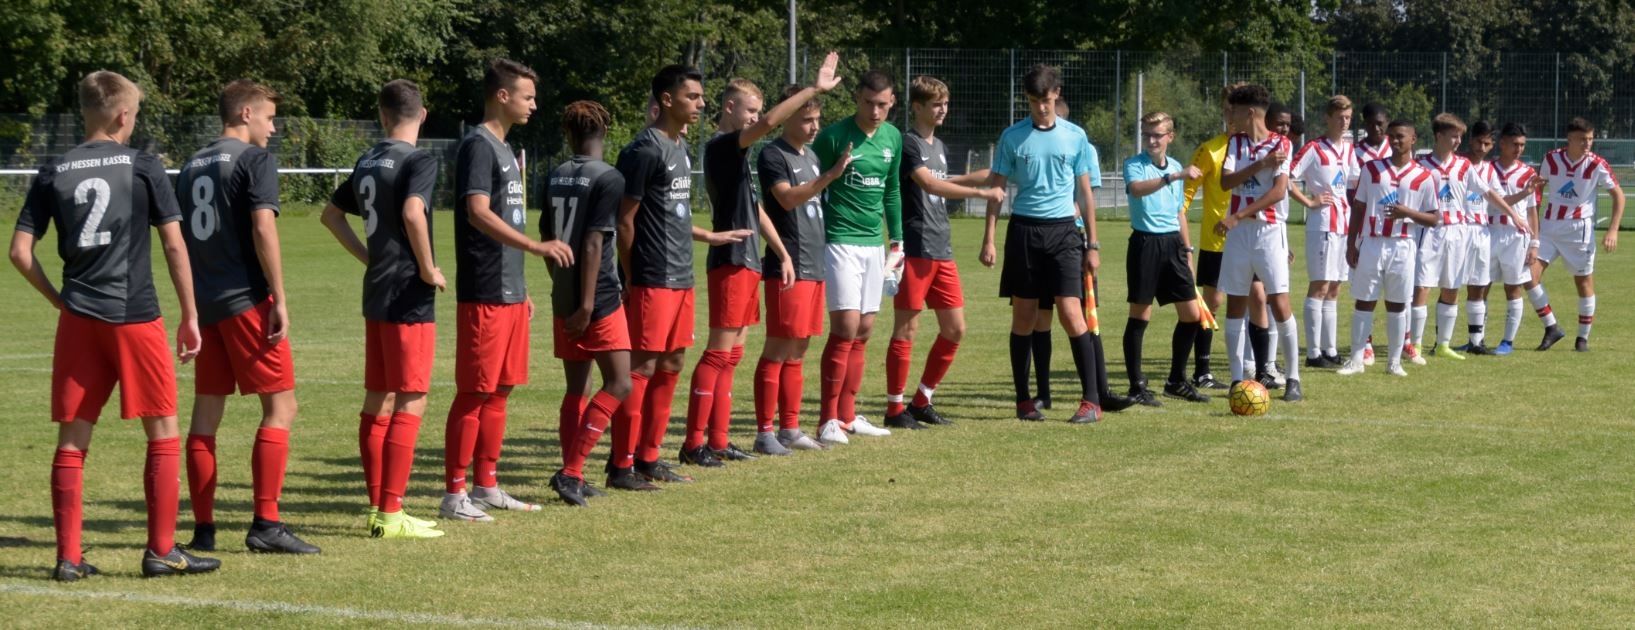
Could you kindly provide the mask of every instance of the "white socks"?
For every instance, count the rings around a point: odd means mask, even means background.
[[[1369,339],[1372,334],[1374,322],[1374,311],[1366,311],[1354,310],[1353,318],[1351,322],[1351,353],[1353,361],[1362,362],[1365,350],[1369,345]]]
[[[1408,313],[1404,312],[1391,313],[1387,312],[1388,366],[1400,367],[1407,326]]]
[[[1578,337],[1585,339],[1589,339],[1591,328],[1593,322],[1596,303],[1596,296],[1592,296],[1580,298],[1579,303],[1579,328]]]
[[[1286,363],[1285,370],[1286,380],[1299,380],[1299,364],[1298,323],[1292,316],[1285,320],[1277,323],[1272,327],[1273,331],[1278,332],[1286,339],[1284,358]]]
[[[1232,382],[1244,380],[1244,345],[1243,340],[1246,320],[1242,318],[1227,318],[1224,325],[1225,329],[1225,339],[1231,377]]]
[[[1513,342],[1521,324],[1521,320],[1524,308],[1524,304],[1522,298],[1507,301],[1505,328],[1503,341],[1509,342]]]
[[[1423,334],[1428,314],[1428,307],[1421,305],[1419,306],[1412,306],[1411,333],[1411,341],[1416,347],[1422,345]]]
[[[1547,294],[1541,283],[1526,291],[1528,298],[1536,312],[1541,319],[1544,326],[1549,327],[1557,325],[1557,321],[1550,306]]]
[[[1487,316],[1487,305],[1485,301],[1467,300],[1466,307],[1470,333],[1470,343],[1474,346],[1481,345],[1485,339],[1485,328]]]
[[[1443,345],[1451,345],[1453,333],[1453,328],[1457,320],[1457,306],[1453,304],[1444,304],[1439,301],[1436,305],[1437,321],[1437,330],[1436,343]]]
[[[1324,302],[1320,298],[1306,297],[1303,311],[1308,345],[1307,356],[1312,359],[1320,358],[1322,352],[1320,341],[1323,337],[1323,326],[1325,322],[1323,315]]]
[[[1338,336],[1337,320],[1338,300],[1323,301],[1322,314],[1324,321],[1322,328],[1323,333],[1322,340],[1323,353],[1332,356],[1338,356],[1337,348]],[[1314,338],[1310,342],[1316,345],[1318,340]]]

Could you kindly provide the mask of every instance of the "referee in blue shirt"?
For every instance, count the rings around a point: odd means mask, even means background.
[[[1104,378],[1104,365],[1082,311],[1085,275],[1100,265],[1091,181],[1095,156],[1083,128],[1056,116],[1055,105],[1060,96],[1061,80],[1059,70],[1040,64],[1028,70],[1021,83],[1028,100],[1029,117],[1004,130],[997,147],[990,186],[1004,188],[1009,181],[1018,185],[1007,230],[1000,291],[1002,297],[1012,297],[1013,315],[1010,350],[1019,420],[1043,420],[1028,391],[1028,368],[1034,324],[1040,300],[1053,301],[1060,321],[1070,338],[1072,354],[1081,384],[1081,402],[1069,423],[1098,422],[1102,412],[1098,378]],[[996,263],[995,233],[999,204],[989,202],[980,262],[990,267]],[[1088,200],[1083,211],[1088,238],[1076,227],[1075,196]]]
[[[1174,137],[1174,120],[1166,113],[1154,112],[1142,117],[1142,139],[1145,150],[1123,162],[1123,173],[1128,195],[1132,231],[1127,250],[1127,271],[1130,311],[1123,338],[1125,363],[1132,386],[1130,396],[1145,405],[1160,406],[1141,371],[1143,338],[1156,300],[1160,306],[1175,304],[1179,320],[1173,332],[1171,370],[1163,391],[1166,395],[1194,402],[1207,402],[1209,398],[1199,393],[1184,376],[1185,363],[1200,327],[1196,288],[1191,268],[1192,248],[1183,198],[1184,182],[1201,178],[1201,169],[1168,158],[1167,150]]]

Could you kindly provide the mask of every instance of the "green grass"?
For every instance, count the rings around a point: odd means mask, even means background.
[[[1635,434],[1620,384],[1629,381],[1635,305],[1624,281],[1635,269],[1630,253],[1600,256],[1601,293],[1594,353],[1553,352],[1430,364],[1402,381],[1375,371],[1353,379],[1306,372],[1307,403],[1274,405],[1268,418],[1231,417],[1224,402],[1131,410],[1086,428],[1059,422],[1024,424],[1011,420],[1005,302],[995,298],[998,273],[975,264],[979,221],[955,222],[971,330],[936,400],[957,426],[880,439],[855,438],[851,446],[694,472],[697,483],[649,495],[614,495],[579,511],[552,504],[540,514],[502,515],[494,525],[447,523],[448,537],[430,541],[379,541],[365,537],[355,439],[361,375],[360,268],[333,243],[309,209],[292,209],[282,221],[301,406],[283,508],[286,520],[325,553],[316,558],[255,557],[236,546],[250,517],[248,456],[258,409],[253,399],[234,399],[220,440],[223,570],[212,576],[150,581],[135,578],[144,534],[140,427],[105,417],[86,468],[86,556],[108,575],[67,587],[45,581],[54,553],[47,476],[55,434],[47,416],[53,314],[18,276],[0,282],[0,415],[11,421],[0,459],[0,611],[9,625],[343,626],[458,623],[830,627],[1342,626],[1373,627],[1574,625],[1628,627],[1635,623],[1635,478],[1629,461]],[[543,320],[534,325],[532,383],[515,394],[502,480],[519,497],[544,501],[546,478],[559,464],[555,414],[563,379]],[[408,503],[416,514],[433,515],[441,492],[442,417],[451,398],[453,332],[445,325]],[[1101,225],[1105,255],[1102,318],[1114,381],[1122,388],[1123,254],[1127,224]],[[738,379],[736,443],[748,445],[751,368],[763,333],[756,329]],[[871,348],[864,411],[879,417],[888,313]],[[1163,311],[1147,335],[1148,373],[1162,375],[1173,311]],[[1554,269],[1546,279],[1568,327],[1576,310],[1567,277]],[[1074,392],[1069,355],[1058,334],[1056,391]],[[440,258],[452,269],[451,213],[436,214]],[[915,376],[935,328],[926,321],[917,347]],[[1530,347],[1540,328],[1529,314],[1518,344]],[[538,297],[549,291],[542,265],[528,276]],[[454,300],[440,299],[439,320],[452,324]],[[808,383],[816,384],[816,348],[808,356]],[[191,523],[183,485],[182,539]],[[1496,297],[1490,309],[1496,329],[1504,308]],[[54,242],[37,249],[54,266]]]

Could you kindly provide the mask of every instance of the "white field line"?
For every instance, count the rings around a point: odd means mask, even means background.
[[[426,626],[563,628],[591,630],[641,627],[637,626],[614,626],[540,618],[472,617],[457,615],[325,606],[268,601],[211,599],[117,591],[93,591],[74,588],[52,588],[14,583],[0,583],[0,594],[57,598],[78,601],[90,599],[185,607],[222,609],[239,612],[302,615],[344,620],[392,622]]]

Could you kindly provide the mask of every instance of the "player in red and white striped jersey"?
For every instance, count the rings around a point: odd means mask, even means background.
[[[1511,208],[1490,204],[1485,196],[1467,195],[1467,207],[1473,218],[1476,235],[1472,245],[1472,258],[1467,279],[1467,312],[1470,340],[1461,350],[1480,355],[1491,354],[1507,355],[1512,351],[1514,335],[1520,322],[1522,285],[1530,281],[1528,242],[1532,223],[1527,218],[1527,209],[1536,195],[1529,185],[1533,170],[1518,160],[1526,141],[1525,130],[1513,123],[1505,126],[1504,146],[1498,163],[1485,159],[1495,146],[1493,127],[1485,121],[1478,121],[1471,128],[1468,157],[1478,178],[1487,180]],[[1496,274],[1506,286],[1507,304],[1506,332],[1498,349],[1489,350],[1484,342],[1488,291]]]
[[[1356,301],[1352,325],[1352,356],[1337,373],[1341,375],[1361,374],[1365,369],[1364,356],[1372,331],[1375,306],[1383,297],[1387,311],[1388,373],[1397,376],[1407,376],[1401,364],[1407,320],[1405,309],[1414,291],[1418,241],[1424,226],[1436,226],[1441,219],[1437,197],[1440,180],[1435,173],[1422,167],[1412,159],[1412,149],[1418,135],[1410,122],[1393,121],[1388,130],[1393,151],[1391,158],[1371,161],[1362,166],[1358,190],[1351,203],[1352,209],[1347,238],[1347,262],[1354,269],[1351,292]]]
[[[1532,274],[1541,282],[1544,269],[1558,258],[1562,259],[1574,278],[1579,297],[1579,329],[1574,350],[1588,352],[1588,340],[1596,306],[1593,279],[1595,253],[1594,232],[1598,196],[1597,189],[1609,191],[1614,207],[1601,245],[1610,253],[1616,249],[1618,231],[1625,206],[1623,191],[1606,161],[1591,151],[1595,137],[1594,124],[1583,118],[1575,117],[1568,123],[1567,146],[1547,153],[1539,169],[1545,198],[1538,225],[1538,253]],[[1549,329],[1539,350],[1548,349],[1562,333],[1559,329]]]
[[[1480,169],[1468,159],[1454,152],[1461,142],[1466,126],[1457,116],[1444,112],[1433,119],[1435,139],[1432,153],[1419,158],[1420,165],[1437,173],[1440,181],[1438,195],[1442,213],[1440,225],[1426,232],[1420,243],[1417,290],[1414,303],[1413,342],[1421,342],[1428,298],[1432,288],[1440,288],[1437,310],[1437,338],[1432,353],[1438,357],[1461,360],[1465,357],[1452,350],[1451,341],[1457,316],[1458,290],[1466,284],[1473,263],[1474,241],[1480,232],[1473,200],[1482,199],[1508,213],[1514,212],[1497,192],[1498,182],[1491,169]]]
[[[1351,145],[1360,172],[1361,166],[1373,161],[1392,157],[1391,145],[1386,133],[1390,121],[1389,112],[1383,105],[1376,103],[1367,103],[1362,107],[1360,124],[1364,137]],[[1363,349],[1364,365],[1374,365],[1373,339],[1369,338]],[[1354,199],[1359,185],[1358,177],[1354,177],[1347,182],[1347,203]]]
[[[1345,260],[1345,238],[1349,224],[1349,205],[1346,186],[1357,179],[1360,166],[1349,138],[1353,104],[1346,96],[1338,95],[1330,98],[1326,106],[1327,134],[1323,137],[1306,143],[1295,155],[1291,178],[1304,181],[1311,194],[1307,196],[1298,185],[1291,188],[1291,195],[1308,208],[1306,221],[1307,237],[1306,241],[1309,284],[1305,305],[1306,336],[1308,340],[1307,367],[1332,368],[1340,365],[1337,353],[1337,303],[1340,284],[1349,278],[1349,269]]]
[[[1228,99],[1243,131],[1229,140],[1222,166],[1221,187],[1232,192],[1229,210],[1216,226],[1216,231],[1226,236],[1218,288],[1228,295],[1226,331],[1228,351],[1234,382],[1244,379],[1242,336],[1245,315],[1251,304],[1250,295],[1251,283],[1257,278],[1262,281],[1280,333],[1286,343],[1287,377],[1283,399],[1293,401],[1302,399],[1298,368],[1298,333],[1288,301],[1289,267],[1286,236],[1289,140],[1266,129],[1265,112],[1270,105],[1270,94],[1263,86],[1251,85],[1234,90]]]

